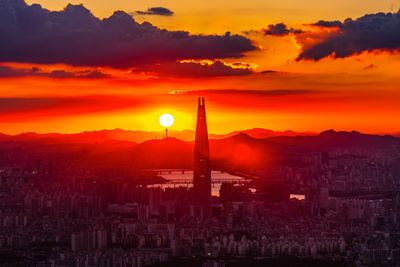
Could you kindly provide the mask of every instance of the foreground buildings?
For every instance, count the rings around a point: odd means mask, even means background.
[[[390,147],[385,150],[374,151],[368,148],[359,150],[343,148],[330,151],[309,151],[291,154],[291,162],[260,170],[260,177],[244,183],[234,184],[227,182],[223,183],[217,196],[211,197],[211,172],[204,98],[200,98],[198,106],[198,120],[196,132],[193,186],[160,187],[138,183],[140,175],[133,177],[118,172],[104,173],[92,168],[79,166],[72,162],[45,160],[48,155],[40,153],[40,161],[31,155],[27,156],[27,148],[20,144],[0,143],[0,258],[2,266],[121,266],[125,267],[154,266],[188,266],[187,262],[194,266],[243,266],[250,262],[255,266],[286,266],[273,264],[278,259],[295,264],[306,260],[313,266],[400,266],[400,193],[398,147]]]

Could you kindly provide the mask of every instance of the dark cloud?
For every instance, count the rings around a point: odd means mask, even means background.
[[[229,89],[217,89],[213,90],[201,90],[179,91],[173,91],[169,94],[180,94],[203,95],[243,95],[264,96],[282,96],[295,95],[314,94],[319,92],[315,90],[293,89],[270,90],[259,90]]]
[[[65,98],[66,99],[60,98],[0,98],[0,114],[6,114],[19,112],[39,110],[44,110],[54,108],[58,106],[63,105],[71,101],[71,99]]]
[[[263,74],[282,74],[285,72],[281,72],[272,70],[265,70],[258,73]]]
[[[298,34],[304,32],[300,29],[288,28],[286,24],[282,23],[277,23],[279,24],[271,24],[267,27],[269,28],[263,30],[264,35],[282,36],[292,34]]]
[[[174,12],[167,8],[163,7],[152,7],[148,9],[146,10],[148,11],[137,11],[133,14],[146,15],[152,15],[167,16],[171,16],[175,13]]]
[[[342,58],[368,51],[380,50],[395,51],[400,49],[400,13],[377,13],[363,16],[355,20],[349,19],[345,20],[339,27],[339,31],[319,40],[314,44],[303,49],[302,53],[299,55],[298,60],[306,59],[315,60],[319,60],[326,57],[331,56],[335,58]]]
[[[101,72],[97,70],[87,70],[74,72],[70,71],[60,70],[55,70],[48,72],[44,71],[39,68],[35,67],[29,68],[14,68],[7,66],[0,66],[0,78],[4,78],[25,77],[30,76],[43,77],[58,78],[62,79],[71,78],[82,78],[91,79],[108,78],[112,76]]]
[[[0,66],[0,78],[3,78],[8,77],[6,78],[18,77],[29,76],[30,74],[34,74],[35,72],[33,69],[29,70],[25,70],[23,71],[15,69],[5,66]]]
[[[97,70],[90,70],[74,72],[71,72],[63,70],[55,70],[49,73],[44,73],[44,76],[46,76],[54,78],[79,78],[94,79],[107,78],[111,77],[111,75],[101,72]]]
[[[128,13],[118,11],[108,18],[100,20],[82,5],[69,5],[62,11],[50,11],[36,4],[28,5],[22,0],[0,0],[0,62],[62,63],[73,65],[88,66],[132,67],[143,64],[190,59],[216,59],[241,57],[245,52],[257,49],[248,38],[238,35],[232,35],[228,32],[224,35],[193,35],[184,31],[171,31],[160,29],[146,22],[139,25]]]
[[[333,27],[340,27],[342,26],[342,22],[335,20],[337,21],[327,21],[321,20],[319,21],[310,25],[315,26],[330,28]]]
[[[107,96],[87,96],[65,97],[27,97],[21,98],[17,97],[5,98],[0,98],[0,116],[3,120],[7,118],[12,119],[12,116],[20,116],[24,119],[37,119],[38,116],[52,116],[67,115],[102,112],[112,110],[119,110],[129,108],[129,109],[136,108],[147,105],[145,100],[132,97],[127,97]]]
[[[239,76],[252,74],[253,72],[252,68],[247,64],[238,63],[236,64],[232,64],[233,66],[228,65],[221,61],[218,60],[210,64],[203,64],[196,62],[175,62],[153,65],[148,66],[144,66],[134,71],[140,71],[152,73],[159,76],[178,77],[207,77],[230,76]]]
[[[370,64],[366,66],[362,69],[366,70],[373,69],[377,68],[377,66],[373,64]]]

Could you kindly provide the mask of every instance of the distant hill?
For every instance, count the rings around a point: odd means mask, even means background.
[[[127,166],[139,169],[168,168],[191,168],[193,163],[193,153],[194,145],[192,141],[185,141],[174,138],[149,140],[142,142],[134,142],[139,135],[135,132],[126,131],[117,129],[94,132],[86,132],[78,134],[43,134],[27,133],[14,136],[0,135],[0,158],[1,162],[25,161],[34,162],[38,160],[48,161],[50,160],[70,162],[83,166],[106,167],[114,167]],[[268,130],[252,129],[249,134],[245,131],[225,137],[210,139],[210,153],[213,167],[222,169],[253,170],[266,169],[268,166],[282,162],[299,165],[303,164],[304,159],[301,155],[308,151],[323,151],[348,150],[352,152],[356,150],[373,151],[389,150],[393,152],[400,151],[400,138],[386,135],[371,135],[358,132],[339,132],[332,130],[325,131],[317,135],[303,136],[296,135],[280,136],[271,136],[267,138],[254,138],[251,134],[261,137],[267,135]]]
[[[242,131],[237,131],[229,134],[229,136],[235,135],[240,133],[244,133],[250,136],[251,137],[259,139],[264,139],[272,137],[281,136],[313,136],[318,134],[319,133],[309,132],[295,132],[290,130],[284,131],[275,131],[267,129],[259,128],[253,128],[255,129],[250,129]]]
[[[30,133],[24,133],[12,136],[13,135],[0,134],[0,140],[16,140],[21,141],[26,140],[39,139],[51,141],[58,141],[63,140],[63,142],[76,143],[99,143],[112,140],[125,141],[140,143],[148,140],[161,139],[163,138],[163,131],[135,131],[119,129],[114,129],[112,130],[88,131],[80,133],[69,134],[51,133],[46,134]],[[209,134],[210,139],[221,139],[236,135],[240,133],[245,133],[252,137],[262,139],[277,136],[297,136],[316,135],[313,133],[298,133],[291,131],[284,131],[282,132],[259,128],[249,129],[250,130],[237,131],[226,134]],[[190,130],[178,131],[169,130],[169,136],[185,141],[194,141],[195,132]]]
[[[187,142],[182,141],[174,138],[167,138],[169,139],[155,140],[151,140],[143,142],[135,146],[132,150],[132,157],[131,161],[136,167],[145,169],[152,168],[158,169],[163,168],[192,168],[193,158],[193,145]]]
[[[389,135],[375,135],[365,134],[355,131],[349,132],[341,131],[327,130],[315,136],[304,136],[282,137],[271,137],[269,140],[276,143],[284,144],[294,146],[328,150],[338,148],[363,148],[367,150],[370,149],[386,149],[391,147],[394,145],[399,145],[400,138]]]

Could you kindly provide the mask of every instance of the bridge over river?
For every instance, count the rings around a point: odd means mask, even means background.
[[[160,187],[164,188],[179,187],[193,187],[193,170],[189,169],[152,169],[151,171],[158,175],[166,180],[166,182],[157,184],[150,185],[150,187]],[[238,173],[230,173],[222,171],[212,170],[211,175],[212,191],[213,195],[218,195],[220,187],[224,183],[230,183],[237,184],[241,185],[249,183],[255,179],[258,179],[258,177],[252,176],[246,174]]]

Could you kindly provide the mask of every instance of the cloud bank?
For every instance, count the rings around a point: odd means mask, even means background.
[[[279,24],[271,24],[267,27],[269,28],[263,30],[264,35],[283,36],[291,34],[298,34],[303,32],[303,31],[299,29],[289,28],[286,24],[282,23],[277,23]]]
[[[268,90],[236,89],[214,89],[212,90],[201,90],[179,91],[175,90],[170,92],[170,94],[177,94],[184,95],[182,94],[197,95],[237,95],[246,96],[267,97],[291,96],[296,95],[305,95],[316,94],[320,92],[315,90],[297,89],[286,89]]]
[[[8,66],[4,66],[0,65],[0,78],[6,78],[29,77],[44,77],[64,79],[71,78],[97,79],[102,78],[108,78],[112,76],[97,70],[87,70],[77,71],[73,72],[73,71],[60,70],[44,71],[38,67],[26,68],[15,68]]]
[[[220,60],[217,60],[214,62],[204,64],[197,62],[173,62],[162,64],[152,65],[148,66],[144,66],[135,70],[154,74],[159,76],[176,77],[201,78],[208,77],[233,76],[238,76],[249,75],[253,73],[253,70],[251,66],[244,64],[237,63],[232,65],[228,65]]]
[[[46,116],[65,116],[79,114],[93,113],[127,109],[138,108],[147,105],[145,100],[132,97],[122,97],[106,95],[100,96],[86,96],[64,97],[28,97],[24,98],[2,97],[0,99],[0,117],[4,120],[12,120],[14,116],[21,116],[21,119],[29,119]]]
[[[170,16],[174,15],[174,12],[167,8],[163,7],[152,7],[144,11],[137,11],[133,14],[144,15],[153,15],[166,16]]]
[[[325,38],[318,40],[315,44],[305,47],[298,57],[298,60],[307,59],[316,61],[329,56],[336,58],[342,58],[362,53],[366,51],[369,52],[376,50],[397,51],[400,49],[400,13],[377,13],[363,16],[355,20],[348,19],[343,22],[333,21],[321,21],[315,24],[316,26],[329,27],[338,27],[338,31],[333,34],[329,35]]]
[[[100,19],[96,17],[82,5],[68,5],[63,11],[50,11],[37,4],[29,5],[22,0],[0,0],[0,62],[24,62],[44,64],[63,63],[76,66],[107,66],[119,68],[132,67],[144,64],[175,61],[189,59],[213,59],[236,58],[242,57],[244,53],[257,49],[250,40],[242,36],[228,33],[224,35],[194,35],[184,31],[170,31],[158,28],[146,22],[139,24],[127,13],[118,11],[108,18]]]

